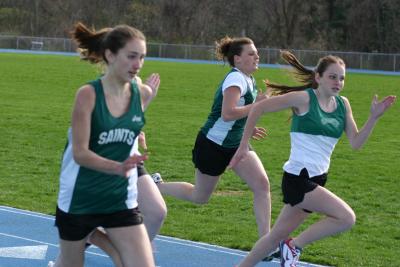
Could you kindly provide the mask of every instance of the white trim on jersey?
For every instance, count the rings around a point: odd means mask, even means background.
[[[212,128],[210,128],[208,132],[206,137],[210,140],[217,144],[222,145],[222,144],[232,127],[236,121],[225,121],[220,117],[215,123]]]
[[[291,132],[291,151],[289,160],[284,164],[283,169],[287,172],[292,174],[299,175],[302,169],[306,168],[310,177],[312,177],[327,173],[330,165],[330,158],[335,146],[339,139],[327,136],[306,134],[299,132]]]
[[[72,144],[72,131],[69,127],[68,134],[68,144],[63,156],[61,173],[60,176],[60,183],[58,199],[58,206],[61,210],[65,212],[69,212],[74,190],[74,186],[76,182],[80,167],[73,159]],[[138,181],[137,167],[130,170],[128,181],[128,195],[125,203],[128,209],[136,208],[138,206],[137,197],[138,193],[137,188],[137,179]],[[137,154],[141,154],[138,150],[138,138],[136,138],[135,143],[132,147],[130,155]]]
[[[238,86],[241,92],[241,96],[243,96],[247,93],[247,89],[248,87],[252,88],[254,86],[251,86],[253,82],[252,79],[241,72],[237,69],[239,71],[229,73],[225,79],[222,85],[222,92],[223,92],[228,88],[232,86]]]
[[[73,159],[72,144],[72,130],[70,127],[68,130],[68,145],[64,153],[62,163],[62,167],[60,177],[60,182],[58,198],[58,206],[62,211],[67,212],[69,211],[72,199],[74,189],[74,185],[76,181],[80,167]]]
[[[231,86],[235,86],[239,87],[241,92],[241,96],[237,104],[240,107],[245,105],[245,100],[243,97],[247,92],[248,88],[253,89],[252,84],[253,84],[252,79],[241,72],[237,69],[239,71],[229,73],[225,79],[222,86],[222,92]],[[236,121],[237,120],[229,121],[224,121],[221,116],[209,130],[206,137],[210,140],[218,144],[218,145],[222,145],[222,144],[229,132],[232,128]]]
[[[128,183],[129,183],[127,188],[128,194],[127,199],[125,202],[126,206],[130,209],[135,208],[138,206],[137,198],[138,194],[137,183],[138,179],[138,175],[137,168],[135,167],[130,170],[129,174]],[[130,156],[134,155],[135,154],[140,154],[138,147],[138,137],[136,137],[135,141],[132,147],[130,152]]]
[[[214,124],[212,128],[210,128],[207,134],[207,138],[212,141],[220,145],[222,145],[222,144],[229,132],[232,128],[236,121],[237,120],[229,121],[224,121],[221,116]],[[245,102],[245,100],[243,97],[239,99],[238,106],[244,106]]]

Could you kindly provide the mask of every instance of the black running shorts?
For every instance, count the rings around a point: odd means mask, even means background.
[[[218,176],[224,173],[225,170],[236,151],[238,148],[227,148],[217,144],[210,140],[201,132],[199,132],[196,139],[194,147],[192,151],[192,161],[197,169],[198,169],[204,174],[212,176]]]
[[[138,177],[140,177],[144,175],[149,174],[145,167],[144,168],[144,163],[142,162],[138,164],[137,163],[137,167]]]
[[[131,226],[135,225],[139,225],[143,223],[143,218],[138,209],[129,209],[109,214],[72,214],[66,213],[61,210],[57,207],[55,224],[58,228],[59,235],[61,239],[71,241],[78,241],[83,239],[91,233],[95,229],[100,226],[104,228],[111,228]]]
[[[307,169],[303,168],[298,176],[290,173],[284,172],[282,182],[283,203],[294,206],[303,201],[305,194],[314,190],[318,185],[323,187],[325,185],[327,178],[327,173],[321,175],[312,177],[310,179]],[[307,210],[303,210],[307,212],[312,212]]]

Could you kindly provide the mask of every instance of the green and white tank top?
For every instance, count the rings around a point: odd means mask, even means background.
[[[214,100],[211,111],[205,124],[201,129],[201,131],[208,139],[221,146],[229,148],[235,148],[239,146],[243,132],[247,117],[232,121],[224,121],[221,116],[222,111],[223,91],[231,86],[236,86],[240,88],[241,96],[236,106],[245,106],[254,103],[257,95],[257,89],[255,79],[251,76],[247,76],[236,68],[233,68],[226,76],[219,86],[214,97]]]
[[[327,172],[329,168],[331,155],[337,142],[345,129],[346,121],[346,108],[342,98],[339,96],[335,96],[336,106],[335,111],[329,113],[322,110],[319,105],[318,100],[313,89],[307,89],[310,98],[309,109],[305,114],[293,114],[291,130],[290,134],[291,140],[291,151],[289,160],[284,164],[283,168],[286,172],[298,175],[303,168],[306,168],[310,177],[320,175]]]
[[[132,170],[129,178],[116,175],[112,175],[96,171],[79,165],[74,161],[72,153],[72,138],[71,129],[68,130],[68,141],[63,155],[60,178],[60,187],[58,199],[58,207],[65,212],[73,214],[105,214],[137,207],[137,170]],[[124,114],[117,118],[109,112],[106,102],[102,84],[100,79],[88,83],[93,86],[96,95],[95,106],[91,116],[91,123],[89,149],[95,153],[105,158],[121,162],[125,160],[129,155],[133,153],[135,140],[144,125],[145,120],[141,105],[140,93],[136,82],[132,82],[131,87],[131,98],[129,110]]]

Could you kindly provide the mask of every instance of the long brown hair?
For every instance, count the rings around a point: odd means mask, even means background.
[[[78,45],[78,50],[83,60],[86,60],[92,63],[97,63],[102,62],[108,63],[105,57],[105,50],[108,49],[115,54],[126,45],[126,43],[134,38],[146,41],[144,34],[139,30],[133,27],[126,25],[119,25],[113,28],[104,28],[97,31],[93,29],[90,29],[82,23],[78,21],[75,25],[71,33],[72,37]]]
[[[298,86],[290,86],[271,83],[267,80],[265,82],[266,86],[272,89],[271,91],[272,95],[280,95],[288,93],[288,92],[305,90],[306,89],[311,88],[315,89],[318,88],[318,84],[314,78],[317,72],[321,77],[328,67],[332,64],[339,64],[345,66],[344,61],[340,58],[336,56],[330,55],[320,58],[316,67],[314,70],[309,69],[304,66],[291,52],[287,51],[281,51],[281,56],[287,63],[293,67],[293,72],[295,79],[302,84]]]

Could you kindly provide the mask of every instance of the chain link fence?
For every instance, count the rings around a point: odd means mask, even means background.
[[[315,66],[319,58],[329,54],[341,57],[346,63],[347,68],[366,70],[400,72],[400,54],[369,53],[353,52],[327,51],[303,50],[291,50],[302,63],[307,66]],[[10,36],[0,35],[0,49],[34,50],[39,51],[64,52],[76,52],[76,46],[71,39],[63,38],[30,37],[24,36]],[[198,45],[171,44],[157,43],[148,43],[148,49],[147,56],[151,57],[162,58],[186,59],[193,60],[215,60],[214,46]],[[258,48],[260,59],[260,63],[265,64],[275,64],[281,62],[280,59],[279,49],[267,48]]]

